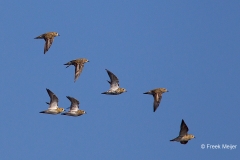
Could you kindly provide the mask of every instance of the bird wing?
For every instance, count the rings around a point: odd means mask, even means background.
[[[79,109],[79,101],[72,97],[67,96],[67,97],[71,102],[70,111],[78,111]]]
[[[162,98],[162,94],[160,93],[155,93],[154,95],[153,93],[154,101],[153,106],[154,112],[155,112],[160,104]]]
[[[52,44],[54,40],[54,37],[49,37],[51,38],[45,38],[45,43],[44,50],[44,54],[48,51]]]
[[[74,82],[77,80],[81,73],[84,67],[84,63],[77,63],[75,66],[75,73]]]
[[[108,81],[110,84],[110,90],[114,90],[114,91],[118,89],[119,87],[119,80],[118,79],[113,73],[106,69],[107,72],[109,76],[111,81],[110,82]]]
[[[58,107],[58,100],[57,96],[51,91],[52,90],[46,89],[48,93],[50,98],[49,109],[57,109]]]
[[[183,119],[182,120],[180,128],[179,136],[185,136],[188,132],[189,129],[188,128]]]

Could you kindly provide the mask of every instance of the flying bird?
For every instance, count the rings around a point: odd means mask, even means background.
[[[154,99],[153,108],[154,113],[156,111],[160,103],[162,98],[162,94],[166,92],[168,92],[168,90],[164,88],[156,88],[158,89],[151,90],[147,92],[143,93],[144,94],[148,94],[153,95]]]
[[[67,68],[71,65],[74,65],[75,67],[75,73],[74,82],[76,82],[76,81],[80,75],[84,67],[84,65],[87,61],[88,62],[90,61],[84,58],[80,58],[75,60],[70,61],[63,65],[67,65],[66,69]]]
[[[68,96],[67,97],[71,102],[71,104],[69,108],[71,109],[67,112],[61,114],[64,115],[71,116],[75,116],[74,117],[80,116],[84,114],[85,114],[87,113],[83,110],[80,110],[79,107],[79,101],[76,99],[72,97]]]
[[[182,120],[180,128],[179,136],[169,141],[176,141],[181,143],[182,144],[187,144],[189,140],[193,139],[194,137],[195,139],[195,136],[191,134],[188,134],[188,130],[189,130],[183,119]]]
[[[34,38],[35,39],[44,39],[45,41],[44,50],[44,54],[48,51],[52,44],[54,40],[54,37],[59,36],[61,36],[56,32],[49,32],[45,33],[41,35]]]
[[[113,95],[118,95],[122,93],[127,92],[126,89],[122,88],[119,87],[119,81],[118,79],[113,73],[106,69],[107,72],[110,78],[110,81],[107,82],[110,84],[110,89],[107,91],[102,93],[102,94]]]
[[[52,90],[46,89],[49,95],[50,99],[50,104],[49,102],[45,102],[49,105],[49,108],[47,110],[43,111],[39,112],[41,113],[50,114],[58,114],[64,111],[64,108],[59,108],[58,105],[58,100],[57,96],[51,91]]]

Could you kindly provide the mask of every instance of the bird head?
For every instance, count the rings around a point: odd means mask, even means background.
[[[123,88],[120,89],[121,93],[126,92],[127,92],[127,90]]]
[[[166,88],[160,88],[160,89],[162,93],[169,92]]]
[[[190,135],[190,139],[192,139],[196,137],[194,135]]]
[[[57,32],[53,32],[54,36],[54,37],[59,36],[60,36]]]
[[[58,108],[59,113],[63,112],[64,110],[64,108]]]

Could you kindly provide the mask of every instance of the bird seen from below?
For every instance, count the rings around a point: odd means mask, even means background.
[[[46,102],[48,105],[49,103],[49,108],[47,110],[43,111],[39,112],[41,113],[50,114],[58,114],[64,111],[64,108],[59,108],[58,105],[58,100],[57,96],[51,91],[52,90],[46,89],[49,95],[50,99],[50,103]]]
[[[110,81],[107,82],[110,84],[110,89],[107,91],[102,93],[102,94],[113,95],[117,95],[121,94],[125,92],[127,92],[127,90],[123,88],[120,88],[119,84],[119,80],[118,79],[113,73],[106,69],[107,72],[110,78]]]
[[[189,130],[186,124],[182,118],[182,120],[180,128],[179,136],[169,141],[176,141],[181,143],[182,144],[187,144],[189,140],[193,139],[194,137],[195,139],[195,136],[191,134],[188,134],[188,130]]]
[[[80,116],[84,114],[85,114],[87,113],[83,110],[80,110],[79,107],[79,101],[76,99],[72,97],[68,96],[67,97],[71,102],[71,104],[69,108],[71,109],[67,112],[61,114],[64,115],[71,116],[75,116],[74,117]]]

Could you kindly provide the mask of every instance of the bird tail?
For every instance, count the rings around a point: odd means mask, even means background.
[[[175,138],[169,141],[178,141],[180,137],[177,137]]]
[[[45,113],[45,111],[40,111],[42,112],[38,112],[41,113]]]
[[[67,68],[71,65],[72,65],[72,62],[71,61],[66,63],[63,65],[67,65],[66,69]]]
[[[43,39],[43,36],[41,35],[34,38],[35,39]]]
[[[107,94],[107,92],[102,92],[104,93],[100,93],[103,94]]]
[[[149,92],[142,93],[145,94],[151,94],[151,92],[147,91]]]

